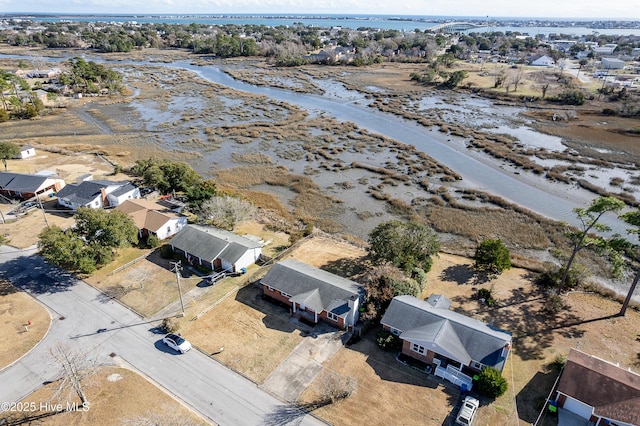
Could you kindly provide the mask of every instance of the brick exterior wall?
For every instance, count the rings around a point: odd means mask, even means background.
[[[265,295],[282,302],[292,306],[292,304],[287,297],[284,297],[277,289],[269,290],[268,286],[263,284],[263,291]]]

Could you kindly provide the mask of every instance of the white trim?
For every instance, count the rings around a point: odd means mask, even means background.
[[[414,352],[424,355],[426,354],[426,348],[415,343],[411,343],[410,349]]]

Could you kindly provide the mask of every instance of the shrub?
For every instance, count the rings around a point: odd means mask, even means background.
[[[161,326],[165,333],[175,333],[179,330],[180,326],[178,319],[174,317],[168,317],[163,319]]]
[[[155,235],[149,235],[147,238],[147,245],[151,248],[155,248],[161,245],[161,240]]]
[[[545,303],[544,308],[545,312],[552,314],[556,314],[560,312],[564,307],[564,303],[559,295],[553,293]]]
[[[421,290],[424,290],[426,286],[427,282],[427,274],[423,269],[419,268],[414,268],[412,271],[411,276],[419,285]]]
[[[482,288],[477,291],[477,296],[480,301],[485,303],[489,306],[493,306],[495,304],[495,300],[493,297],[492,292],[490,289]]]
[[[583,105],[585,102],[584,94],[577,90],[565,90],[557,96],[554,100],[562,104],[569,105]]]
[[[477,391],[487,397],[494,399],[504,394],[508,388],[508,384],[506,380],[498,370],[490,367],[485,367],[479,375],[477,383]]]
[[[475,262],[475,267],[477,270],[499,274],[505,270],[511,268],[510,253],[503,243],[500,239],[493,240],[483,240],[476,249],[474,258]]]
[[[382,330],[377,333],[376,340],[377,344],[385,351],[398,351],[401,347],[401,343],[399,338],[395,335],[386,330]]]
[[[173,258],[174,254],[170,245],[168,244],[164,244],[160,249],[160,256],[164,259],[169,259]]]

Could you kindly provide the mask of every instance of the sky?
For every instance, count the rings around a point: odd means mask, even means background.
[[[543,17],[640,20],[640,8],[637,0],[604,1],[600,0],[406,0],[262,0],[64,0],[0,0],[0,14],[21,12],[42,13],[146,14],[244,14],[248,13],[263,14],[357,14],[451,16],[506,17]]]

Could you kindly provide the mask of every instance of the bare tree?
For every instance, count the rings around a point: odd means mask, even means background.
[[[204,202],[201,207],[201,218],[206,221],[226,229],[233,229],[238,222],[254,217],[255,209],[252,204],[239,198],[230,196],[221,196],[210,199]]]
[[[510,77],[512,82],[514,86],[514,92],[518,90],[518,87],[524,75],[524,72],[523,67],[520,66],[519,65],[515,71],[516,72],[512,72]]]
[[[325,370],[320,377],[321,400],[332,403],[347,398],[357,389],[357,381],[353,378],[341,375],[333,371]]]
[[[74,391],[80,399],[83,406],[88,406],[89,402],[84,391],[84,386],[83,382],[94,374],[100,366],[96,358],[92,356],[89,352],[75,350],[58,342],[49,352],[60,367],[60,384],[56,395],[66,392],[70,393]]]

